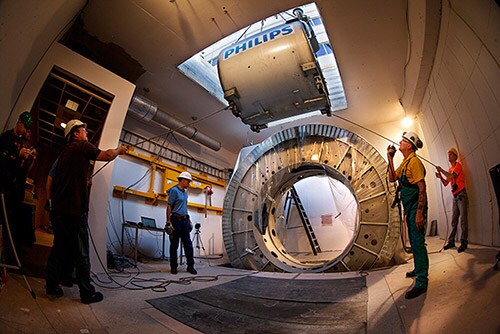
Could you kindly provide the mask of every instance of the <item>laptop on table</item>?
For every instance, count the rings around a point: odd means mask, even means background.
[[[156,228],[156,223],[154,218],[152,218],[141,216],[141,222],[143,226],[147,227]]]

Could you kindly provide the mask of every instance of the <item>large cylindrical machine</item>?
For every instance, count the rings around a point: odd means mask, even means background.
[[[234,267],[269,271],[300,272],[326,272],[357,271],[388,265],[394,257],[399,239],[399,218],[397,210],[391,208],[391,194],[395,188],[386,182],[386,163],[378,151],[362,138],[348,131],[334,126],[314,124],[295,127],[279,132],[253,148],[240,162],[229,183],[224,203],[222,222],[224,241],[228,256]],[[287,221],[291,211],[289,198],[297,195],[294,189],[301,181],[319,176],[319,183],[327,182],[335,187],[332,206],[336,206],[334,215],[325,218],[320,224],[304,221],[302,225],[293,226]],[[329,240],[321,242],[321,231],[331,230],[342,215],[346,216],[343,225],[347,221],[352,234],[340,250],[327,252],[331,247]],[[315,188],[309,187],[307,195],[312,203],[322,200],[326,195]],[[292,240],[289,235],[297,235],[297,229],[310,240],[297,237]],[[298,212],[306,210],[297,199],[294,206]],[[303,239],[302,245],[296,243]]]
[[[241,118],[244,123],[250,125],[252,130],[257,131],[266,127],[268,122],[274,121],[312,111],[320,110],[324,113],[330,114],[330,102],[324,78],[315,55],[317,48],[317,42],[313,32],[307,20],[296,19],[240,41],[222,50],[218,59],[218,66],[219,76],[225,97],[235,115]]]

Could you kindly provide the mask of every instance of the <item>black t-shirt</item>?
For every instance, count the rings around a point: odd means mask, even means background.
[[[87,141],[73,141],[66,146],[59,157],[53,182],[52,195],[53,215],[72,215],[79,216],[89,211],[89,191],[93,165],[93,161],[95,161],[101,150]]]
[[[8,130],[0,135],[0,184],[1,182],[0,190],[7,192],[13,191],[17,184],[16,180],[20,177],[21,167],[21,160],[19,156],[19,152],[22,147],[23,141],[22,137],[16,135],[13,130]]]

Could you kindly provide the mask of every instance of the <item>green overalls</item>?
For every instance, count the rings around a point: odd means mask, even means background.
[[[418,204],[418,198],[419,190],[417,185],[409,182],[406,176],[406,166],[402,172],[401,177],[399,180],[402,186],[400,194],[403,205],[407,223],[411,247],[414,258],[414,263],[416,278],[415,288],[427,288],[428,284],[428,276],[429,262],[425,242],[426,222],[421,230],[417,229],[415,221]],[[427,204],[426,204],[423,211],[424,220],[427,221]]]

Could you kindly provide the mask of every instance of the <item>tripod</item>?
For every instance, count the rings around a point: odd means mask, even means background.
[[[1,204],[6,231],[8,236],[14,257],[16,261],[16,265],[12,265],[0,263],[0,267],[3,267],[12,269],[19,270],[24,279],[28,289],[33,299],[36,299],[36,295],[34,291],[31,287],[25,275],[18,256],[11,233],[7,215],[7,209],[6,209],[4,193],[0,193],[1,200]]]
[[[195,226],[195,231],[192,242],[195,248],[199,250],[198,251],[200,254],[201,256],[200,246],[202,251],[203,250],[204,255],[207,261],[209,266],[211,266],[210,263],[210,262],[205,250],[200,234],[201,233],[200,229],[201,225],[200,223],[196,223]]]

